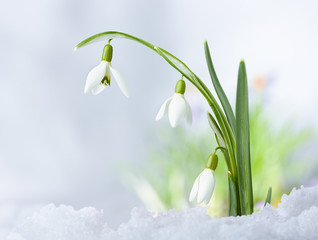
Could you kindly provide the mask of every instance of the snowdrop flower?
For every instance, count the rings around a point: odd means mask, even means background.
[[[206,164],[206,168],[202,171],[196,179],[194,183],[189,197],[189,201],[192,202],[197,198],[197,203],[200,204],[203,202],[206,204],[209,203],[210,200],[213,194],[215,183],[214,171],[217,167],[218,159],[217,155],[214,153],[209,156],[209,157]]]
[[[185,99],[184,97],[185,87],[185,83],[182,79],[177,82],[175,89],[175,94],[171,97],[166,100],[161,107],[156,117],[156,120],[159,120],[168,114],[169,119],[170,123],[173,128],[177,126],[180,122],[183,117],[186,119],[187,123],[191,125],[192,121],[192,113],[191,108],[189,104]]]
[[[111,45],[107,44],[104,48],[101,63],[92,69],[88,74],[86,81],[84,92],[85,94],[90,91],[95,95],[99,94],[102,90],[104,90],[106,86],[110,86],[111,80],[111,74],[113,75],[120,89],[124,95],[128,98],[129,94],[127,86],[125,81],[122,77],[119,72],[112,67],[111,64],[113,49]]]

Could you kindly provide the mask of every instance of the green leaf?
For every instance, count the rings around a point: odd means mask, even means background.
[[[231,137],[231,131],[230,126],[226,124],[227,122],[226,118],[225,118],[224,114],[222,115],[219,109],[217,109],[215,105],[210,105],[214,114],[216,118],[222,134],[223,134],[224,140],[226,147],[227,150],[228,148],[228,152],[230,160],[230,166],[232,167],[228,168],[229,172],[230,170],[234,176],[234,180],[236,175],[237,176],[236,170],[235,153],[234,151],[235,147],[233,147],[235,143],[232,142]]]
[[[221,150],[225,159],[229,172],[233,171],[232,170],[232,168],[229,155],[228,150],[229,149],[221,148]],[[234,183],[235,185],[235,182],[233,179]]]
[[[268,190],[267,195],[264,206],[265,208],[266,205],[271,203],[272,188],[271,185]]]
[[[142,44],[155,51],[155,46],[150,43],[145,41],[141,39],[125,33],[113,31],[109,31],[107,32],[99,33],[87,38],[78,44],[74,49],[75,50],[79,49],[80,48],[91,44],[96,42],[105,41],[111,40],[117,38],[127,39],[136,41]]]
[[[241,209],[243,215],[251,214],[253,211],[253,201],[252,178],[251,172],[250,149],[249,117],[248,100],[248,92],[247,79],[245,65],[244,61],[241,61],[239,69],[237,89],[236,102],[236,141],[238,177],[240,199]]]
[[[221,147],[226,148],[226,147],[223,134],[220,129],[216,121],[210,113],[208,111],[208,120],[209,124],[213,131],[216,135],[219,141]]]
[[[177,70],[189,80],[196,86],[199,87],[199,91],[201,89],[203,89],[201,85],[198,80],[197,76],[180,60],[167,51],[157,46],[155,46],[155,49],[159,55],[160,55],[173,67]]]
[[[224,91],[219,81],[214,68],[209,49],[207,41],[205,41],[204,46],[206,59],[211,79],[215,90],[223,107],[223,109],[230,124],[232,130],[235,134],[235,119],[234,114],[232,108]]]
[[[235,184],[233,180],[233,177],[230,171],[229,170],[228,175],[229,197],[229,216],[236,216],[238,215],[237,202],[236,193],[236,189]]]
[[[215,137],[218,144],[221,148],[222,151],[225,158],[226,163],[229,171],[232,171],[232,168],[230,159],[226,145],[223,134],[216,121],[212,115],[208,112],[208,121],[210,126],[215,134]]]

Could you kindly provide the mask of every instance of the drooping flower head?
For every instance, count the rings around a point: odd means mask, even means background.
[[[196,179],[194,183],[189,197],[189,201],[192,202],[196,199],[197,199],[197,203],[200,204],[203,202],[206,204],[209,203],[210,200],[213,194],[214,189],[215,185],[215,181],[214,172],[216,168],[218,163],[218,159],[217,155],[213,152],[208,158],[205,169],[202,171]]]
[[[113,75],[120,89],[127,98],[129,97],[129,94],[127,86],[125,81],[117,70],[116,70],[111,66],[111,62],[113,53],[113,48],[110,44],[106,44],[103,51],[101,63],[92,69],[89,73],[87,77],[84,92],[85,94],[90,91],[95,95],[99,94],[102,90],[104,90],[106,86],[110,86],[111,82],[111,74]]]
[[[184,97],[184,94],[186,86],[184,80],[180,79],[177,83],[175,89],[175,94],[171,97],[166,100],[161,107],[156,117],[156,120],[159,120],[168,114],[169,119],[170,123],[173,128],[179,124],[182,118],[185,118],[188,124],[192,124],[192,113],[191,108],[189,104]]]

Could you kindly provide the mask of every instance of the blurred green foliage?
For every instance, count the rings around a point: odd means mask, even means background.
[[[167,127],[159,129],[157,134],[160,144],[157,143],[150,147],[148,162],[145,167],[133,170],[134,175],[131,175],[130,184],[140,198],[149,209],[156,210],[161,210],[173,208],[179,209],[183,206],[189,206],[188,197],[193,183],[198,174],[204,169],[206,160],[210,153],[212,153],[217,146],[213,133],[206,120],[206,128],[202,129],[185,128],[181,126],[173,129]],[[287,121],[280,127],[274,126],[272,118],[266,114],[263,104],[259,103],[250,108],[251,149],[253,186],[254,192],[254,203],[263,202],[259,205],[264,205],[268,188],[271,185],[273,189],[272,196],[272,205],[277,205],[283,193],[290,191],[293,186],[288,185],[285,180],[288,175],[293,174],[293,184],[301,183],[302,174],[308,166],[302,161],[294,161],[295,154],[301,150],[305,143],[308,143],[313,135],[312,128],[300,129],[296,130],[292,121]],[[228,209],[228,187],[227,168],[222,153],[218,150],[219,160],[219,165],[215,172],[216,180],[215,191],[212,198],[209,211],[211,215],[222,216],[226,216]],[[148,194],[148,198],[144,196]]]

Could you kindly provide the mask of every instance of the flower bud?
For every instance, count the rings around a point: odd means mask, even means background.
[[[102,57],[102,61],[104,61],[111,62],[113,53],[113,48],[110,44],[106,44],[103,51]]]
[[[186,88],[186,84],[185,84],[184,80],[180,79],[182,80],[180,80],[176,83],[175,92],[175,93],[184,94]]]
[[[212,154],[210,154],[207,160],[206,164],[206,168],[208,168],[214,171],[215,171],[216,167],[217,169],[218,161],[218,156],[214,153]]]

